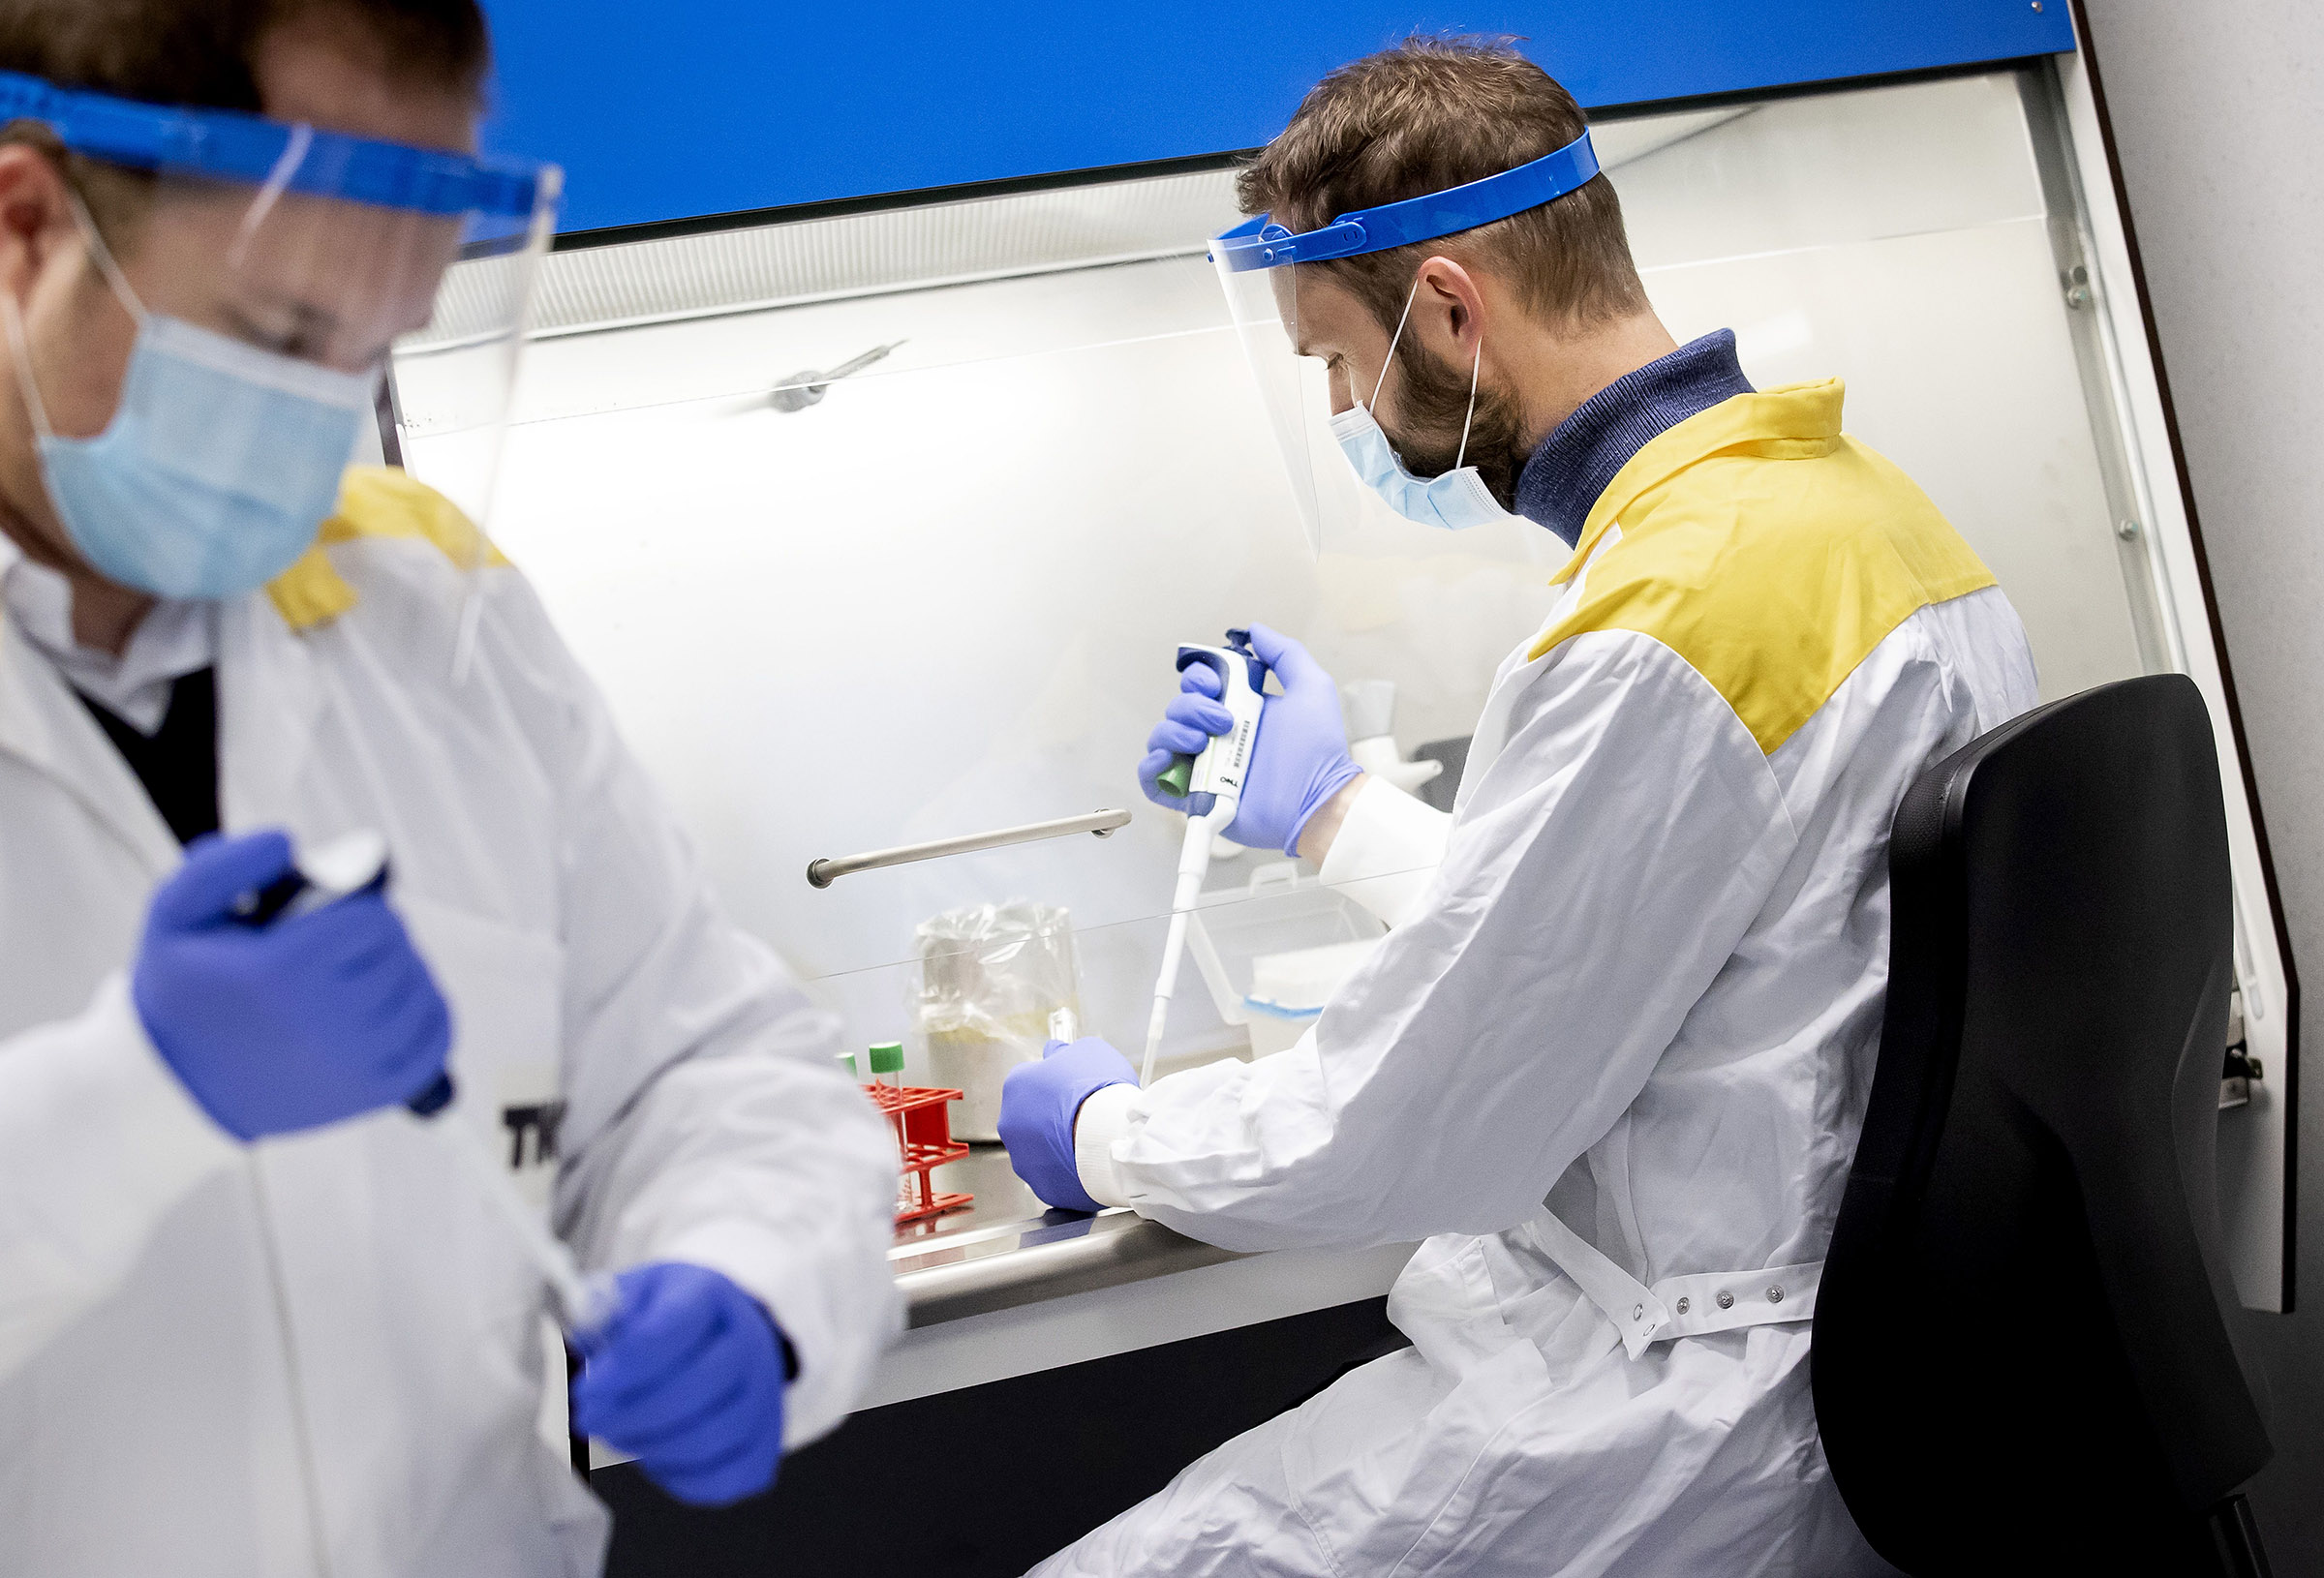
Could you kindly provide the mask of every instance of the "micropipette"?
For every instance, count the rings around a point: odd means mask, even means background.
[[[1199,663],[1212,668],[1222,683],[1219,700],[1235,720],[1227,734],[1214,736],[1198,756],[1176,758],[1157,780],[1166,791],[1185,798],[1188,819],[1177,870],[1172,912],[1143,1061],[1141,1084],[1150,1083],[1185,946],[1189,921],[1208,870],[1214,839],[1234,821],[1251,760],[1263,708],[1266,666],[1250,649],[1247,630],[1228,630],[1225,647],[1180,645],[1176,665],[1180,673]]]
[[[446,1070],[404,1106],[434,1132],[504,1223],[553,1293],[561,1325],[584,1350],[593,1344],[615,1311],[619,1293],[609,1278],[583,1276],[568,1247],[554,1235],[465,1127],[429,1123],[450,1106],[457,1092],[453,1077]],[[258,928],[305,915],[343,899],[386,887],[390,873],[385,840],[367,829],[296,856],[293,868],[235,905],[237,922]]]

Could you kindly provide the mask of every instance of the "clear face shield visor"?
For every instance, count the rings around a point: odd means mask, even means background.
[[[415,476],[450,498],[480,528],[489,521],[503,447],[542,259],[553,237],[561,172],[552,166],[540,167],[537,205],[524,216],[503,215],[497,223],[475,215],[437,291],[425,321],[396,339],[390,371],[395,420],[405,440],[404,462]]]
[[[1296,512],[1312,554],[1343,535],[1359,507],[1353,473],[1340,454],[1330,429],[1330,418],[1347,405],[1352,391],[1335,385],[1322,358],[1301,353],[1299,296],[1301,270],[1294,266],[1251,267],[1226,249],[1214,246],[1210,257],[1226,298],[1231,319],[1251,374],[1272,437],[1282,456]]]
[[[372,140],[229,111],[174,108],[59,89],[38,79],[0,72],[0,122],[38,122],[74,156],[66,170],[93,262],[138,330],[117,410],[99,433],[66,397],[67,369],[44,364],[54,351],[12,319],[12,336],[58,496],[58,461],[75,462],[79,444],[125,446],[133,427],[150,495],[162,478],[176,478],[190,515],[213,498],[211,531],[223,543],[236,521],[258,521],[281,537],[303,528],[302,552],[335,503],[337,479],[377,416],[382,374],[406,347],[424,347],[435,378],[460,392],[442,419],[457,437],[426,478],[481,529],[486,524],[537,264],[552,234],[561,178],[557,168]],[[448,269],[465,258],[479,264],[458,293],[441,289]],[[471,564],[485,553],[479,530]]]

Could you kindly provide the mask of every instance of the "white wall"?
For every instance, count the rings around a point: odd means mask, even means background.
[[[2309,0],[2250,0],[2234,8],[2140,0],[2087,0],[2094,50],[2110,109],[2297,962],[2307,966],[2312,995],[2324,953],[2324,15]],[[2269,1356],[2278,1457],[2254,1490],[2276,1572],[2297,1578],[2324,1568],[2324,1106],[2316,1099],[2315,1017],[2303,1013],[2310,1055],[2300,1139],[2298,1294],[2305,1313],[2259,1323]]]

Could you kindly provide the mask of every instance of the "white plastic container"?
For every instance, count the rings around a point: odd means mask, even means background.
[[[1224,1021],[1247,1029],[1255,1057],[1293,1047],[1318,1017],[1334,991],[1368,957],[1386,932],[1385,926],[1356,903],[1301,872],[1295,863],[1281,862],[1259,867],[1242,887],[1206,893],[1189,927],[1189,950]]]

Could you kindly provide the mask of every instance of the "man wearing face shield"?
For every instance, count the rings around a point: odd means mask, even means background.
[[[1231,838],[1304,856],[1393,927],[1295,1049],[1137,1085],[1130,1066],[1102,1042],[1080,1042],[1012,1075],[1002,1123],[1021,1171],[1059,1205],[1126,1205],[1201,1239],[1241,1250],[1425,1240],[1391,1294],[1390,1314],[1414,1346],[1357,1369],[1302,1407],[1231,1442],[1037,1570],[1054,1575],[1638,1574],[1878,1571],[1823,1467],[1809,1388],[1809,1317],[1877,1056],[1887,952],[1886,837],[1900,797],[1921,769],[2034,703],[2036,679],[2021,624],[1991,576],[1910,479],[1842,432],[1838,381],[1754,390],[1725,331],[1680,347],[1649,307],[1574,100],[1510,48],[1419,40],[1328,76],[1240,181],[1249,222],[1212,248],[1302,490],[1306,437],[1327,425],[1298,395],[1329,382],[1331,430],[1361,478],[1409,519],[1453,530],[1514,512],[1572,547],[1546,623],[1500,666],[1450,816],[1361,773],[1350,759],[1333,682],[1295,641],[1255,626],[1251,642],[1275,675]],[[1228,725],[1198,665],[1152,739],[1145,781]],[[1285,341],[1327,372],[1301,380]]]
[[[897,1320],[886,1261],[896,1161],[883,1125],[831,1061],[837,1027],[718,909],[688,848],[525,583],[479,532],[533,268],[552,228],[556,171],[474,156],[486,34],[473,0],[0,0],[0,1574],[573,1574],[598,1570],[605,1515],[566,1464],[563,1353],[546,1320],[542,1273],[487,1194],[524,1192],[588,1270],[617,1279],[611,1319],[591,1328],[573,1415],[684,1501],[724,1503],[765,1487],[782,1450],[838,1423]],[[399,338],[443,439],[440,492],[392,469],[348,465]],[[260,925],[256,908],[304,852],[369,831],[387,846],[388,884]]]

